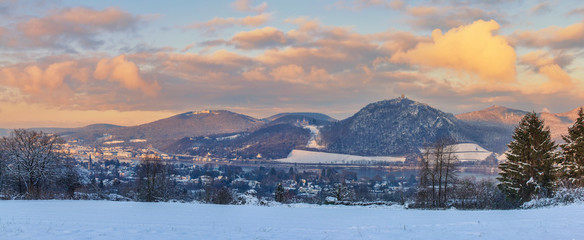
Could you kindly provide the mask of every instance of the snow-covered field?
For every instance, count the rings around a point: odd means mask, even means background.
[[[550,208],[526,210],[494,211],[468,211],[450,210],[440,211],[418,210],[408,210],[397,207],[359,207],[349,206],[279,205],[270,207],[243,205],[214,205],[187,203],[149,203],[94,201],[0,201],[0,239],[184,239],[382,239],[531,239],[584,239],[584,205],[580,204]]]
[[[316,164],[322,163],[323,164],[373,164],[376,162],[397,162],[395,161],[403,162],[405,159],[405,157],[383,157],[385,156],[375,157],[361,156],[342,154],[319,152],[300,150],[293,150],[286,159],[274,160],[280,162],[293,163]]]
[[[479,145],[478,144],[470,143],[464,143],[460,144],[455,144],[456,153],[455,153],[458,159],[463,162],[468,161],[483,161],[493,153],[485,149]]]
[[[274,161],[289,163],[316,164],[374,164],[378,162],[401,162],[405,161],[405,157],[379,156],[362,156],[321,152],[301,150],[293,150],[287,158],[274,160]],[[455,154],[459,160],[464,162],[469,161],[482,161],[484,160],[493,153],[476,144],[471,143],[455,144],[456,153]],[[307,146],[313,148],[319,148],[314,139],[314,133]],[[311,131],[318,132],[317,128],[311,128]]]

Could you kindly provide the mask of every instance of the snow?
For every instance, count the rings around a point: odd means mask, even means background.
[[[457,157],[461,162],[477,161],[482,161],[487,160],[485,159],[494,153],[485,149],[479,145],[478,144],[470,143],[463,143],[461,144],[455,144],[454,146],[455,150],[455,154]],[[424,152],[423,148],[419,151]]]
[[[455,153],[458,159],[463,162],[468,161],[482,161],[484,160],[493,153],[483,148],[479,145],[472,143],[465,143],[461,144],[457,144],[455,145],[456,153]]]
[[[133,143],[140,143],[147,142],[147,140],[145,139],[130,139],[130,142]]]
[[[115,140],[113,141],[108,141],[103,143],[103,144],[107,145],[118,144],[123,143],[126,141],[120,140]]]
[[[289,163],[319,164],[374,164],[378,162],[404,162],[406,157],[402,156],[398,157],[392,156],[362,156],[321,152],[301,150],[293,150],[287,158],[274,160],[274,161]],[[456,153],[455,154],[460,161],[482,161],[484,160],[493,153],[476,144],[471,143],[455,144]],[[314,148],[319,148],[323,146],[318,146],[315,139],[318,134],[318,127],[309,125],[305,127],[310,129],[312,134],[311,140],[308,143],[307,147]]]
[[[326,147],[322,145],[319,145],[317,140],[318,140],[320,134],[319,127],[314,125],[307,125],[303,128],[309,129],[311,133],[311,136],[306,146],[306,147],[310,148],[319,149],[323,149]]]
[[[212,110],[203,110],[201,111],[193,111],[185,113],[184,115],[188,117],[201,114],[208,114],[212,113],[216,115],[218,113],[214,112],[210,111]]]
[[[236,138],[240,137],[240,134],[236,134],[234,135],[227,136],[223,137],[219,137],[215,139],[218,141],[229,140],[237,139]]]
[[[96,201],[72,201],[50,200],[48,201],[3,201],[0,205],[0,239],[63,239],[204,239],[453,239],[582,239],[584,235],[584,205],[580,204],[540,209],[493,211],[427,210],[407,210],[397,206],[381,207],[331,206],[305,205],[277,205],[268,207],[248,205],[213,205],[190,203],[151,203]]]
[[[292,163],[317,164],[321,163],[324,164],[369,164],[377,162],[401,162],[405,161],[405,157],[376,156],[362,156],[342,154],[319,152],[310,151],[302,150],[292,150],[292,151],[287,158],[275,160],[279,162]]]

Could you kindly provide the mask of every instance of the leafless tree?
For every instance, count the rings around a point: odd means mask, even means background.
[[[336,183],[335,185],[334,183],[334,188],[332,190],[332,196],[336,198],[338,202],[339,201],[346,201],[352,198],[353,194],[352,190],[345,184],[343,183]]]
[[[66,158],[64,160],[59,168],[59,176],[57,179],[57,183],[60,189],[62,189],[65,193],[65,197],[69,199],[74,198],[75,194],[75,190],[83,186],[82,177],[79,168],[75,164],[75,160],[72,158]]]
[[[170,172],[169,174],[170,166],[162,161],[160,157],[151,155],[142,159],[138,168],[136,182],[138,190],[138,194],[139,200],[149,202],[160,201],[164,201],[168,196],[170,181]]]
[[[458,160],[456,156],[456,150],[453,139],[447,138],[441,138],[430,146],[425,148],[422,154],[422,158],[420,162],[420,175],[418,201],[423,205],[427,207],[444,207],[449,198],[458,168]]]
[[[7,158],[5,157],[5,153],[2,148],[1,150],[0,148],[0,195],[4,195],[2,193],[4,192],[6,187],[5,183],[6,183],[7,163]]]
[[[0,141],[0,148],[2,152],[7,172],[15,183],[18,192],[28,198],[36,199],[42,197],[44,192],[57,177],[57,169],[60,163],[67,157],[68,153],[63,147],[64,140],[58,136],[30,130],[19,129],[13,131],[9,137],[3,137]]]

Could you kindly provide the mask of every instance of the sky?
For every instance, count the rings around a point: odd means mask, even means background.
[[[382,0],[210,1],[86,1],[0,0],[0,128],[41,127],[77,127],[95,123],[137,125],[187,111],[210,109],[224,109],[260,118],[283,112],[322,112],[338,119],[347,118],[369,103],[405,95],[409,98],[454,114],[477,110],[496,105],[531,111],[566,112],[584,104],[584,1],[443,0],[421,1]]]

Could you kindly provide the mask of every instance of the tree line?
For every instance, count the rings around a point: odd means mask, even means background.
[[[295,172],[292,167],[289,172],[261,169],[247,172],[234,168],[226,168],[224,174],[230,178],[253,179],[260,184],[253,189],[246,183],[223,179],[217,180],[218,174],[208,169],[194,169],[185,174],[201,180],[204,175],[214,180],[206,184],[200,183],[196,186],[180,183],[170,177],[181,171],[172,164],[163,162],[158,156],[148,156],[133,168],[135,175],[128,181],[113,179],[112,193],[120,193],[129,200],[146,201],[166,201],[171,199],[198,200],[211,203],[228,204],[240,202],[236,193],[252,191],[256,198],[265,198],[281,202],[340,203],[386,200],[421,208],[445,208],[449,207],[487,209],[515,208],[533,199],[553,197],[558,190],[584,187],[584,114],[581,108],[575,123],[568,128],[568,134],[562,137],[565,142],[559,145],[552,141],[549,127],[533,112],[525,115],[516,128],[506,154],[507,160],[499,164],[499,174],[497,180],[459,176],[461,162],[456,158],[455,139],[440,139],[424,148],[419,160],[418,177],[412,176],[404,188],[405,182],[396,182],[390,195],[384,187],[380,196],[376,185],[383,179],[367,182],[359,181],[354,173],[323,168],[320,174]],[[0,139],[0,198],[25,199],[76,198],[79,188],[101,193],[104,188],[104,168],[90,177],[87,170],[80,168],[64,146],[64,140],[58,136],[35,131],[19,129]],[[284,182],[291,180],[298,182],[302,179],[308,179],[323,186],[317,197],[302,198],[297,190],[284,188]]]
[[[550,129],[546,127],[544,121],[533,112],[527,114],[523,117],[514,131],[506,156],[506,161],[499,164],[499,174],[496,182],[486,179],[478,180],[471,178],[458,178],[459,162],[455,155],[454,140],[450,139],[441,139],[425,148],[420,161],[419,172],[419,183],[415,203],[411,206],[425,208],[443,208],[451,206],[462,208],[516,208],[529,201],[544,198],[552,198],[558,190],[580,188],[584,187],[584,110],[580,108],[575,123],[568,128],[568,134],[561,137],[565,142],[558,145],[552,140]]]
[[[578,116],[574,124],[568,128],[568,134],[563,136],[564,143],[559,145],[552,141],[549,127],[545,126],[544,121],[534,113],[529,113],[524,116],[514,131],[513,140],[509,145],[509,150],[506,154],[508,160],[500,165],[499,187],[513,204],[518,205],[539,198],[552,197],[557,189],[564,188],[575,188],[584,187],[584,114],[581,107],[578,112]]]

